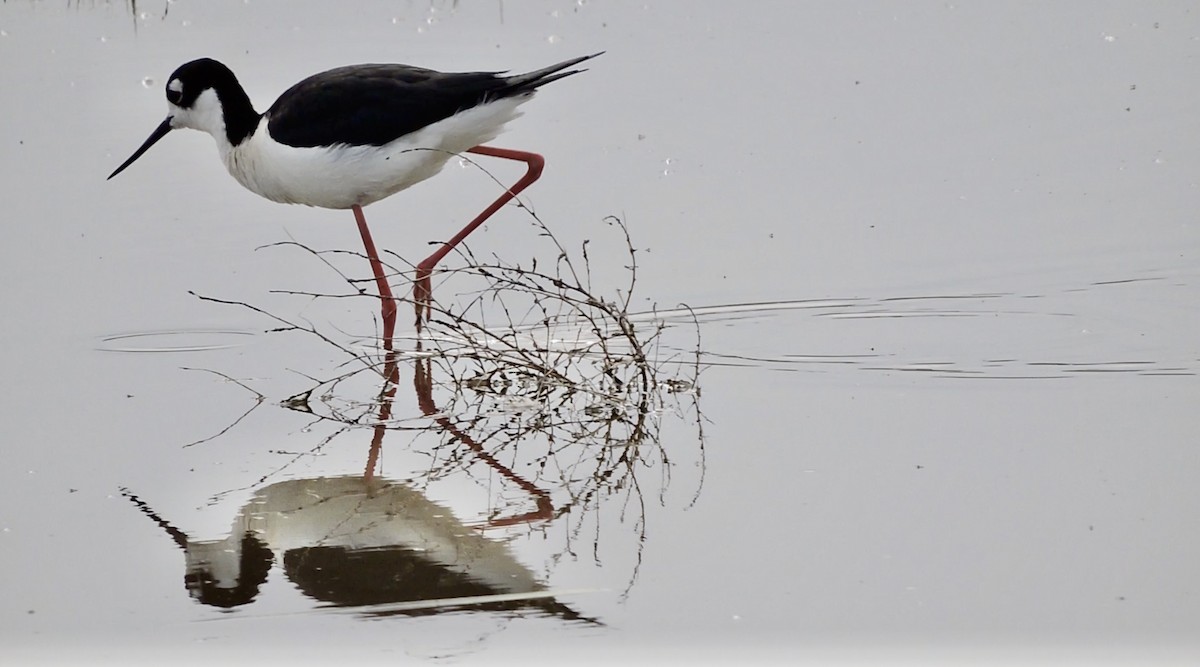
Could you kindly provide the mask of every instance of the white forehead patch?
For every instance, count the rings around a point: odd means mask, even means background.
[[[177,78],[172,80],[168,83],[167,88],[168,90],[177,93],[181,93],[183,89],[183,85],[181,81]]]

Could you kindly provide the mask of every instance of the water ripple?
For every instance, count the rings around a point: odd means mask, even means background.
[[[94,345],[96,350],[129,353],[174,353],[212,351],[232,348],[250,344],[260,333],[256,331],[223,329],[187,329],[183,330],[165,330],[112,334],[99,337]]]
[[[722,323],[728,333],[701,354],[710,366],[761,367],[773,370],[824,373],[870,372],[875,374],[918,375],[939,378],[1048,380],[1111,376],[1171,377],[1200,375],[1200,360],[1187,342],[1156,323],[1180,316],[1177,291],[1166,276],[1108,279],[1042,290],[918,294],[737,303],[655,311],[637,315],[632,319],[670,324],[695,320],[703,324]],[[786,350],[797,344],[810,348],[802,352]]]

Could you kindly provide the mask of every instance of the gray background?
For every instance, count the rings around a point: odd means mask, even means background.
[[[357,656],[358,660],[581,661],[617,659],[1078,660],[1193,662],[1200,658],[1198,331],[1200,18],[1190,3],[400,2],[180,2],[166,3],[0,3],[0,174],[7,236],[0,246],[5,423],[0,487],[0,655],[88,661],[255,655],[257,660]],[[306,467],[276,474],[282,451],[307,449],[322,436],[275,403],[305,386],[303,375],[333,376],[335,357],[305,339],[263,335],[262,317],[196,300],[190,291],[253,303],[352,336],[372,333],[370,300],[298,301],[271,290],[338,291],[336,275],[304,253],[256,247],[294,239],[316,248],[358,248],[350,213],[274,205],[243,190],[222,170],[207,136],[175,132],[115,181],[103,180],[163,118],[165,77],[183,61],[211,55],[233,67],[260,109],[306,74],[355,62],[402,62],[445,70],[530,69],[601,49],[589,72],[546,88],[496,145],[543,152],[549,167],[527,198],[566,246],[591,238],[594,285],[624,286],[627,259],[603,216],[623,216],[639,249],[638,308],[697,307],[708,368],[701,377],[705,456],[687,416],[664,415],[660,442],[677,463],[669,488],[648,494],[643,536],[616,496],[595,509],[598,548],[555,560],[573,518],[509,536],[514,554],[555,589],[586,589],[569,603],[606,625],[580,628],[549,618],[466,613],[379,622],[317,608],[276,576],[256,603],[231,614],[193,604],[183,589],[180,552],[116,492],[128,485],[196,537],[221,537],[260,479],[359,471],[369,434],[352,434]],[[452,165],[439,177],[367,209],[378,244],[413,260],[496,195],[488,176]],[[511,208],[471,239],[477,252],[526,259],[535,231]],[[112,336],[138,333],[151,350],[183,339],[237,344],[222,350],[149,354],[114,353]],[[226,427],[254,402],[240,388],[182,367],[214,369],[252,384],[269,402],[219,439],[183,448]],[[485,512],[487,501],[450,485],[430,491],[466,521]],[[398,437],[386,462],[392,477],[409,477],[423,461]],[[693,334],[683,325],[669,331],[670,344],[686,350]],[[412,396],[400,396],[398,411],[418,415]]]

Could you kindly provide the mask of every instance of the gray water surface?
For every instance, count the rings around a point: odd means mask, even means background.
[[[1045,661],[1195,663],[1200,657],[1200,447],[1200,250],[1199,15],[1185,3],[1106,4],[486,2],[240,3],[0,3],[0,168],[7,237],[1,246],[4,438],[0,485],[0,653],[6,662],[320,661],[447,662]],[[586,238],[591,290],[609,300],[629,297],[631,257],[614,215],[627,226],[637,265],[630,310],[656,383],[566,392],[511,367],[486,381],[462,354],[422,367],[407,310],[400,311],[404,354],[389,385],[372,342],[379,307],[340,277],[369,278],[350,212],[280,206],[246,192],[224,172],[206,135],[176,131],[115,180],[104,179],[163,118],[165,78],[181,63],[206,55],[231,65],[260,109],[304,75],[348,63],[402,62],[449,71],[530,69],[605,49],[585,73],[546,87],[495,144],[544,153],[548,169],[523,198],[576,261]],[[438,177],[366,209],[377,241],[401,269],[480,210],[520,169],[452,164]],[[478,261],[552,266],[560,254],[525,210],[508,206],[470,240]],[[536,326],[524,341],[594,371],[587,327],[537,338]],[[465,303],[480,286],[469,273],[442,273],[437,298]],[[485,325],[513,329],[490,300]],[[311,331],[283,331],[264,311]]]

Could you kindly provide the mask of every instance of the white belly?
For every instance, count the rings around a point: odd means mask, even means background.
[[[452,157],[496,138],[506,123],[520,115],[516,108],[531,96],[519,96],[494,101],[467,110],[382,146],[347,146],[297,148],[277,143],[269,135],[265,116],[251,137],[237,146],[223,150],[223,159],[229,172],[246,188],[272,201],[346,210],[354,205],[364,206],[396,193],[438,173]]]

